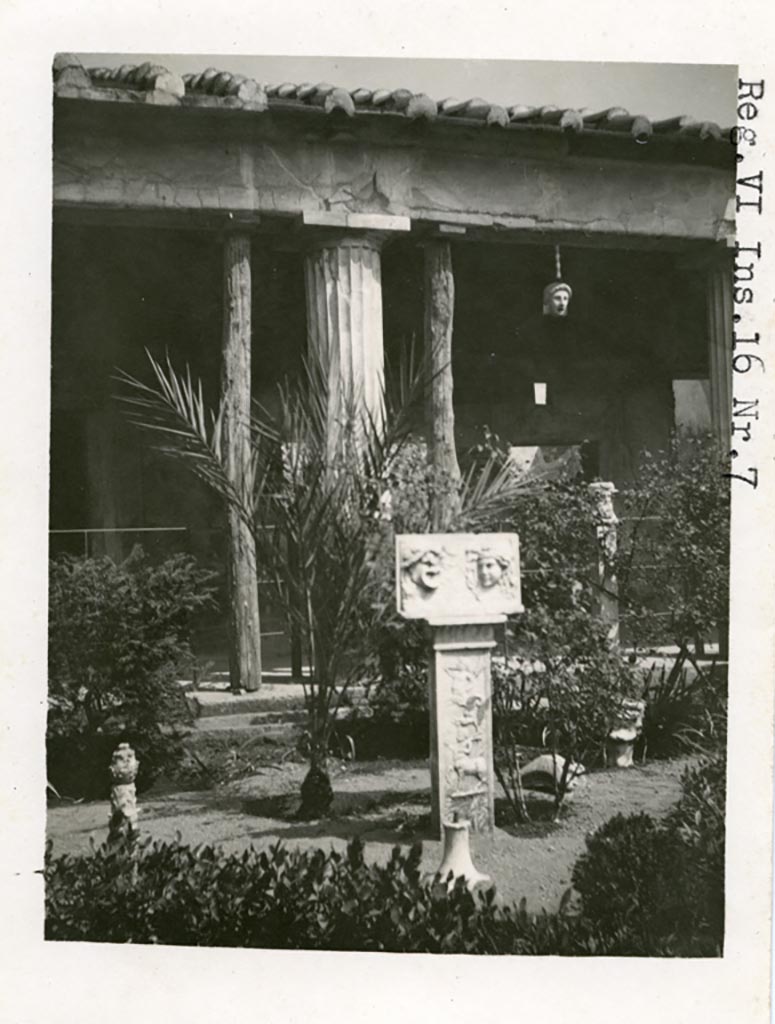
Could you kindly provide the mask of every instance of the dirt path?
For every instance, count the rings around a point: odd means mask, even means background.
[[[380,762],[355,764],[334,774],[334,817],[322,822],[299,822],[287,820],[298,803],[297,792],[306,767],[291,763],[280,768],[267,768],[249,778],[210,790],[141,797],[141,831],[154,839],[173,840],[178,833],[189,844],[215,843],[230,851],[270,845],[280,840],[294,847],[344,848],[353,835],[363,837],[368,859],[383,863],[396,843],[408,848],[417,839],[423,843],[423,867],[432,874],[440,862],[441,844],[428,832],[430,774],[424,762]],[[492,837],[472,836],[472,856],[478,869],[490,875],[501,899],[509,902],[526,897],[529,910],[555,909],[569,884],[573,864],[583,850],[585,837],[614,814],[644,811],[659,817],[668,811],[680,795],[680,777],[687,761],[655,762],[627,770],[595,772],[584,778],[573,796],[565,820],[554,826],[548,823],[498,827]],[[55,854],[87,852],[92,839],[99,844],[107,835],[108,806],[105,801],[79,805],[66,804],[48,809],[48,834]],[[508,822],[506,807],[497,806],[499,821]]]

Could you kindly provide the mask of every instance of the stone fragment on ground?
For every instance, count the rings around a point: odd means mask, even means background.
[[[521,780],[524,788],[554,793],[558,784],[562,778],[565,770],[566,761],[561,755],[548,753],[538,756],[521,768]],[[573,789],[581,776],[586,772],[583,765],[571,762],[568,774],[568,790]]]

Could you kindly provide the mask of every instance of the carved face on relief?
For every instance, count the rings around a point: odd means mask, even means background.
[[[544,314],[552,317],[559,318],[567,316],[572,293],[570,286],[562,282],[553,282],[544,289],[543,298],[543,310]]]
[[[477,560],[477,575],[480,586],[485,589],[489,589],[497,585],[501,580],[509,564],[507,559],[492,552],[485,550],[479,553]]]
[[[435,549],[429,549],[420,553],[415,553],[404,563],[404,568],[411,581],[419,588],[427,592],[433,592],[439,585],[442,569],[440,552]]]

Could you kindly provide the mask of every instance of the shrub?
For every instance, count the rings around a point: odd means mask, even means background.
[[[632,671],[608,645],[604,626],[582,609],[552,612],[546,607],[534,611],[532,622],[540,624],[539,629],[523,639],[524,656],[518,659],[511,658],[496,667],[493,676],[493,693],[495,765],[498,777],[519,820],[526,816],[518,770],[521,748],[539,743],[565,760],[555,793],[555,818],[573,781],[573,764],[589,767],[602,760],[606,738],[623,699],[635,695],[636,684]],[[550,629],[552,621],[559,625],[556,634]]]
[[[336,725],[335,734],[339,749],[347,749],[347,736],[351,737],[354,744],[356,759],[363,761],[383,758],[404,760],[427,759],[430,746],[430,724],[429,713],[411,706],[400,706],[390,711],[379,705],[365,713],[359,709],[347,720]]]
[[[638,480],[623,490],[619,498],[621,520],[617,566],[619,595],[627,625],[639,647],[670,642],[682,645],[692,642],[700,646],[715,631],[725,643],[729,609],[730,480],[724,475],[728,467],[712,437],[675,437],[667,451],[644,455]]]
[[[665,860],[663,848],[664,832],[650,815],[641,813],[627,816],[618,814],[603,824],[586,842],[587,851],[575,862],[572,878],[574,887],[582,894],[584,914],[606,929],[641,928],[644,921],[644,910],[656,906]]]
[[[92,797],[105,794],[108,784],[107,770],[112,751],[119,740],[128,740],[135,748],[141,763],[138,784],[141,789],[177,758],[180,749],[174,729],[190,719],[186,701],[176,681],[191,653],[189,642],[193,615],[210,601],[212,574],[199,570],[190,556],[178,555],[154,566],[139,547],[121,565],[108,558],[63,558],[51,561],[49,583],[49,705],[47,739],[49,781],[61,792]]]
[[[704,745],[723,743],[726,733],[727,688],[726,669],[714,663],[708,668],[702,668],[695,663],[692,674],[687,664],[688,650],[683,647],[669,669],[664,665],[657,673],[654,667],[647,672],[643,689],[643,697],[646,702],[643,733],[640,742],[645,754],[657,757],[670,757]]]
[[[664,823],[658,824],[649,815],[615,816],[587,839],[587,850],[575,864],[572,880],[582,899],[582,913],[592,927],[618,936],[617,943],[622,950],[643,955],[720,956],[723,948],[724,916],[725,756],[720,754],[687,771],[682,779],[683,795]]]
[[[726,780],[726,757],[723,752],[704,760],[699,766],[687,769],[682,780],[683,795],[667,819],[666,826],[680,843],[681,855],[675,881],[683,909],[681,935],[685,942],[687,936],[710,951],[721,950],[724,930],[724,892]]]
[[[421,878],[419,845],[406,854],[395,848],[386,866],[366,864],[362,843],[352,841],[345,852],[291,851],[279,844],[266,851],[229,855],[214,847],[191,848],[178,842],[97,848],[84,857],[46,858],[46,938],[61,940],[275,948],[417,952],[544,954],[584,955],[605,950],[605,943],[584,923],[564,915],[528,914],[524,907],[499,908],[492,889],[474,898],[460,882],[448,894],[446,886],[427,883]]]

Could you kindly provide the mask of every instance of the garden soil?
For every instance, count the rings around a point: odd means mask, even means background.
[[[422,867],[431,875],[441,861],[441,844],[429,828],[430,774],[424,762],[375,761],[331,767],[335,799],[329,819],[311,822],[292,820],[306,766],[292,763],[265,767],[251,776],[207,790],[144,795],[139,798],[141,832],[152,839],[172,840],[179,836],[189,845],[216,844],[231,852],[270,846],[280,841],[291,847],[341,849],[356,835],[365,842],[367,860],[385,862],[396,844],[407,850],[415,841],[423,842]],[[579,781],[559,823],[548,821],[550,806],[538,796],[531,802],[532,822],[514,825],[506,801],[496,800],[496,829],[492,836],[472,836],[471,847],[475,866],[493,879],[499,900],[511,902],[525,898],[528,910],[555,910],[570,883],[573,865],[585,847],[585,838],[616,813],[646,812],[661,818],[680,797],[680,778],[690,760],[677,759],[591,773]],[[108,802],[62,803],[49,808],[47,833],[55,855],[84,853],[107,837]]]

